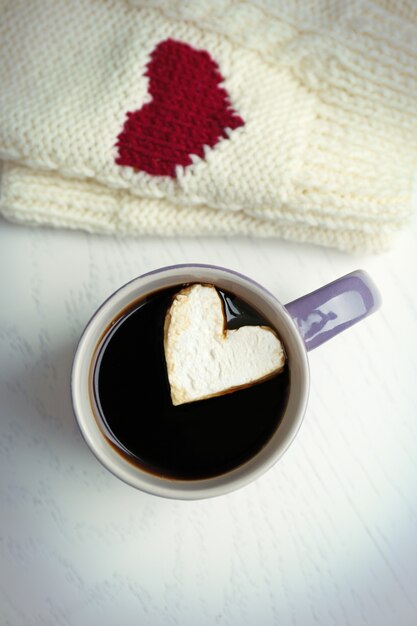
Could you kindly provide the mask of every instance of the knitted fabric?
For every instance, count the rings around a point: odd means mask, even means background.
[[[174,1],[115,0],[0,0],[0,157],[3,162],[0,212],[11,220],[108,233],[176,235],[216,234],[274,236],[355,250],[379,251],[389,246],[393,237],[410,220],[413,179],[417,164],[417,5],[411,0],[252,0]]]

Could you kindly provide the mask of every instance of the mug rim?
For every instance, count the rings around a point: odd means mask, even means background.
[[[197,263],[184,263],[160,267],[140,275],[127,282],[111,293],[92,314],[84,328],[76,348],[71,375],[71,399],[76,422],[85,441],[97,459],[114,475],[128,484],[147,493],[168,498],[187,500],[206,498],[222,495],[240,488],[256,479],[273,466],[282,456],[294,440],[303,421],[309,394],[310,377],[307,350],[295,323],[283,304],[264,286],[246,275],[231,269],[216,265]],[[288,402],[284,415],[274,433],[261,450],[244,463],[222,474],[197,480],[180,479],[157,475],[128,461],[119,453],[115,451],[105,436],[94,413],[89,390],[90,378],[86,371],[90,372],[99,342],[108,329],[108,320],[113,320],[130,305],[156,290],[150,286],[153,277],[162,279],[164,283],[159,289],[167,288],[177,282],[168,282],[180,272],[213,272],[218,280],[229,278],[233,284],[244,287],[275,311],[284,322],[285,334],[280,324],[279,332],[286,345],[289,338],[298,358],[292,365],[297,371],[297,388],[299,392],[295,401],[291,382]],[[197,278],[178,279],[178,284],[189,282],[211,282],[201,276]],[[293,415],[288,417],[290,400],[295,407]],[[286,433],[283,437],[281,427],[287,415]],[[126,306],[122,300],[132,292],[137,295],[128,297]],[[99,323],[107,316],[107,323]],[[278,436],[280,442],[272,444]],[[114,307],[117,312],[109,315]]]

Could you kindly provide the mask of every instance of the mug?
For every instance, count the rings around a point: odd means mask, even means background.
[[[136,488],[155,495],[178,499],[197,499],[221,495],[244,486],[257,478],[277,462],[292,442],[300,427],[307,407],[310,379],[307,353],[367,316],[380,307],[380,297],[377,289],[368,275],[361,270],[355,271],[285,305],[281,304],[272,293],[247,276],[226,268],[202,264],[181,264],[153,270],[134,279],[117,290],[102,304],[89,321],[79,341],[73,365],[71,384],[74,413],[82,434],[89,447],[103,465],[116,476]],[[153,474],[133,463],[119,453],[104,435],[92,392],[92,367],[97,348],[107,329],[130,306],[147,295],[168,287],[181,286],[188,283],[207,283],[234,294],[249,304],[262,315],[279,334],[285,346],[291,375],[289,394],[285,412],[275,432],[263,448],[248,461],[226,473],[198,480],[179,480]]]

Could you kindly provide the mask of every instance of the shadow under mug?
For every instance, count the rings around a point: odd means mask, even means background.
[[[292,442],[303,420],[309,395],[309,369],[307,353],[332,337],[351,326],[379,308],[381,300],[378,291],[369,276],[361,270],[355,271],[285,305],[261,285],[236,271],[216,266],[200,264],[184,264],[160,268],[140,276],[123,286],[109,297],[93,315],[82,334],[75,356],[72,373],[72,398],[75,415],[83,436],[91,450],[107,469],[116,476],[132,486],[152,494],[177,499],[197,499],[221,495],[242,487],[258,477],[275,464]],[[262,449],[248,461],[227,473],[199,480],[178,480],[153,474],[130,462],[111,445],[102,430],[92,394],[91,371],[98,344],[111,324],[129,305],[156,291],[178,285],[197,283],[212,283],[223,290],[232,292],[261,313],[278,332],[286,348],[291,378],[289,395],[285,412],[275,432]]]

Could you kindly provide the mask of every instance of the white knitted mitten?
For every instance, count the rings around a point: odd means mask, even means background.
[[[250,234],[313,242],[349,250],[382,250],[410,219],[412,186],[417,163],[417,3],[392,0],[263,0],[127,1],[121,0],[0,0],[0,157],[3,162],[0,213],[13,220],[111,233],[142,234]]]

